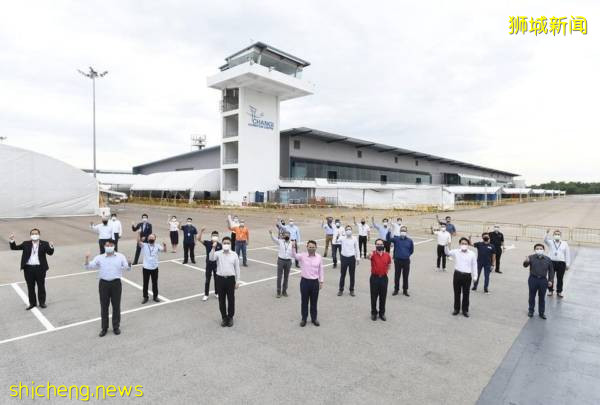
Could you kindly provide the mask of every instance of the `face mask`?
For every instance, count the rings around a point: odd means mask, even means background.
[[[544,250],[540,249],[536,249],[535,252],[538,257],[539,257],[543,256],[544,252]]]
[[[467,251],[468,247],[468,245],[462,245],[461,243],[460,247],[461,251]]]
[[[234,217],[233,220],[234,222],[238,222],[238,220],[239,222],[238,217]]]
[[[284,240],[287,241],[289,241],[290,237],[288,236],[284,236]]]
[[[110,254],[114,253],[114,246],[109,246],[111,247],[105,247],[105,252]]]
[[[192,224],[192,221],[187,221],[187,224],[190,225]]]
[[[116,217],[112,217],[112,221],[116,221]]]
[[[361,224],[364,225],[365,223],[365,221],[361,221]]]
[[[231,245],[229,244],[223,244],[222,247],[224,251],[229,251],[231,247]]]
[[[37,234],[33,234],[30,236],[31,240],[35,241],[39,240],[39,235]]]
[[[289,225],[294,225],[294,223],[295,222],[291,221],[290,220]]]
[[[171,221],[174,222],[176,221],[176,218],[172,218]]]
[[[500,231],[499,230],[499,228],[495,227],[494,230],[496,232]]]
[[[241,222],[240,225],[240,227],[245,227],[245,223],[243,222]]]
[[[351,236],[352,235],[352,231],[350,230],[346,230],[345,233],[347,236]]]
[[[405,237],[407,236],[407,232],[403,231],[401,231],[400,234],[401,237]]]
[[[384,246],[377,245],[376,248],[377,251],[382,251],[384,250]]]
[[[397,224],[401,224],[403,222],[401,220],[397,220]]]
[[[389,221],[383,221],[383,225],[386,226],[387,226],[388,222]]]
[[[443,227],[439,229],[443,232],[447,231],[446,230],[446,229],[447,228]]]
[[[560,235],[554,235],[554,240],[558,241],[562,238],[561,237]]]
[[[154,244],[155,242],[155,240],[153,239],[149,239],[148,242],[150,244]]]
[[[147,222],[148,219],[146,218],[142,218],[142,222]]]
[[[340,223],[339,223],[337,223],[335,224],[338,229],[341,225]]]
[[[281,225],[285,226],[285,222],[283,221],[281,221]]]
[[[212,236],[211,239],[213,242],[217,242],[219,240],[218,236]]]
[[[103,220],[102,223],[105,225],[107,225],[108,221],[107,220]]]
[[[483,240],[484,242],[488,242],[490,240],[489,237],[484,237]]]

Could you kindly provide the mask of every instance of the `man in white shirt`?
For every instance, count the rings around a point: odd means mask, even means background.
[[[400,229],[402,226],[402,219],[403,218],[399,217],[395,220],[397,221],[392,225],[392,237],[396,236],[400,236]]]
[[[552,239],[550,236],[550,230],[547,230],[544,240],[549,249],[548,256],[552,261],[555,275],[556,274],[557,282],[556,289],[558,298],[564,298],[563,292],[563,278],[566,270],[570,269],[571,261],[570,249],[568,243],[561,238],[561,231],[557,229],[553,232]],[[551,281],[553,285],[548,288],[548,296],[552,296],[554,291],[554,277]]]
[[[361,218],[360,224],[356,222],[356,218],[354,216],[354,223],[358,230],[358,240],[360,256],[366,258],[367,256],[367,244],[369,240],[370,236],[370,226],[366,222],[365,218]]]
[[[216,292],[219,298],[219,306],[222,318],[221,327],[229,327],[233,326],[233,319],[235,311],[235,298],[234,291],[239,287],[240,277],[240,272],[239,257],[235,252],[231,250],[231,238],[225,236],[222,240],[222,250],[216,251],[217,242],[213,242],[213,247],[209,255],[209,260],[217,262],[217,269],[215,279]]]
[[[113,229],[111,224],[108,224],[108,217],[102,217],[102,224],[95,224],[92,222],[90,222],[90,229],[98,233],[98,238],[100,254],[105,254],[105,245],[108,240],[113,240]]]
[[[442,266],[442,271],[446,271],[446,257],[445,248],[451,244],[451,237],[450,233],[446,230],[446,226],[442,225],[439,230],[435,231],[432,226],[431,230],[432,234],[437,235],[437,253],[436,270],[440,272],[440,261]]]
[[[142,304],[148,303],[149,298],[148,294],[149,280],[152,280],[153,301],[160,302],[158,291],[159,256],[159,252],[166,252],[166,245],[163,241],[162,245],[156,243],[156,234],[150,234],[146,242],[143,242],[138,238],[138,245],[140,246],[143,260],[143,299]]]
[[[117,335],[121,334],[120,327],[120,306],[122,289],[121,278],[124,270],[131,271],[131,263],[127,261],[124,255],[114,251],[114,241],[108,239],[105,244],[105,253],[97,256],[90,262],[90,253],[86,254],[84,267],[88,270],[98,270],[99,286],[99,292],[101,308],[101,331],[99,336],[102,337],[106,335],[108,327],[108,313],[109,305],[112,305],[112,320],[113,332]]]
[[[455,270],[453,278],[454,300],[454,310],[453,315],[457,315],[461,310],[461,292],[462,294],[462,312],[465,317],[469,317],[469,297],[471,282],[477,282],[478,277],[477,270],[477,257],[475,253],[467,248],[470,243],[467,238],[462,237],[459,242],[459,249],[448,250],[449,243],[445,247],[445,254],[454,258],[455,264]]]
[[[290,273],[292,256],[292,250],[294,243],[290,238],[290,233],[286,230],[283,231],[281,240],[274,237],[272,230],[269,230],[270,237],[274,242],[278,244],[277,274],[276,289],[277,293],[276,297],[279,298],[283,295],[284,297],[288,297],[287,291],[289,274]],[[282,283],[282,275],[283,277],[283,286]]]
[[[111,219],[110,224],[112,228],[112,238],[115,242],[115,251],[118,252],[118,244],[119,240],[122,236],[122,226],[121,221],[117,219],[117,215],[116,213],[112,213],[111,215]]]
[[[341,240],[345,235],[345,231],[341,224],[340,218],[335,220],[333,239],[332,237],[332,250],[333,268],[337,268],[337,258],[338,252],[341,248]]]
[[[341,248],[341,261],[340,278],[338,296],[343,296],[346,274],[349,271],[350,279],[350,285],[349,290],[351,296],[355,296],[354,290],[355,280],[355,271],[356,267],[359,263],[359,249],[358,242],[355,236],[352,235],[352,229],[350,225],[345,226],[345,233],[343,237],[338,237]]]

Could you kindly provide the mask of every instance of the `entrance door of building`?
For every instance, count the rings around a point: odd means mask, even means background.
[[[380,180],[381,184],[386,184],[387,182],[387,175],[380,175]]]
[[[337,179],[337,172],[335,171],[328,171],[327,176],[328,180],[332,181],[336,181]]]

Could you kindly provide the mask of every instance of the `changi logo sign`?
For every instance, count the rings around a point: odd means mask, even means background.
[[[250,121],[247,125],[259,128],[274,130],[274,122],[270,121],[263,120],[264,113],[258,111],[255,107],[250,105],[249,108]]]

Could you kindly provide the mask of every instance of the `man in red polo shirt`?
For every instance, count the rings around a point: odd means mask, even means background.
[[[385,305],[387,294],[388,282],[388,278],[387,274],[389,270],[392,260],[390,254],[384,251],[385,249],[384,241],[381,239],[376,239],[375,244],[376,250],[368,255],[368,257],[371,261],[370,292],[371,298],[371,319],[375,322],[379,313],[379,318],[383,321],[386,321],[385,312]],[[377,300],[379,297],[379,312],[377,310]]]

